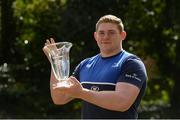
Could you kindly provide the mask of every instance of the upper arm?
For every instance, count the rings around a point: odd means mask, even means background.
[[[121,99],[123,99],[123,103],[122,103],[124,107],[126,110],[129,109],[136,99],[140,91],[140,89],[136,86],[128,83],[122,82],[118,82],[116,85],[115,91],[116,90],[120,96]]]
[[[136,99],[140,100],[143,94],[146,87],[146,81],[147,77],[145,67],[143,63],[140,59],[136,58],[130,58],[123,64],[122,68],[118,81],[116,85],[116,91],[118,91],[120,96],[124,99],[124,102],[125,106],[129,108],[136,100]],[[139,97],[137,96],[140,95]]]
[[[120,74],[118,81],[119,82],[123,82],[128,83],[135,86],[140,89],[142,88],[147,79],[147,75],[145,67],[143,63],[140,59],[136,58],[131,58],[129,59],[123,64]]]

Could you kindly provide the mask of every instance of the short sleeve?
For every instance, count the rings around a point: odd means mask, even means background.
[[[86,62],[90,59],[88,58],[85,59],[78,64],[72,74],[72,76],[73,76],[78,80],[79,80],[79,76],[80,72],[82,66],[86,64]]]
[[[79,80],[79,76],[80,68],[80,64],[78,64],[72,74],[72,76],[73,76],[78,80]]]
[[[134,58],[129,58],[123,63],[122,67],[118,81],[119,82],[126,82],[132,84],[136,86],[137,86],[140,90],[144,82],[146,82],[147,78],[147,75],[146,70],[144,64],[139,58],[133,57]]]

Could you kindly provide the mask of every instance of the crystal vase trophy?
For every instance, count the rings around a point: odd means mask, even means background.
[[[51,67],[53,71],[54,75],[58,81],[57,85],[56,86],[56,87],[60,86],[64,86],[68,85],[66,81],[66,80],[69,76],[70,66],[69,57],[69,53],[72,46],[72,43],[68,42],[57,42],[59,43],[55,43],[53,44],[47,45],[47,47],[49,51],[49,59],[51,63]]]

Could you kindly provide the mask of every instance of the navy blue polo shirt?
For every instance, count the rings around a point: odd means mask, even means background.
[[[142,61],[136,56],[123,50],[124,51],[122,51],[116,55],[109,57],[103,57],[99,54],[90,58],[88,58],[82,61],[76,68],[73,74],[80,82],[84,88],[97,91],[111,90],[115,90],[115,85],[119,82],[124,82],[129,83],[136,86],[140,89],[140,92],[138,96],[133,104],[127,111],[123,112],[108,110],[92,104],[85,101],[82,102],[82,118],[86,119],[97,118],[95,119],[102,118],[100,119],[107,118],[133,118],[138,118],[138,116],[137,109],[144,94],[146,86],[146,82],[147,76],[145,67]],[[111,98],[106,98],[109,99]]]

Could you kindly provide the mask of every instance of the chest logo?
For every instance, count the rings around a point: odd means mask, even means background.
[[[99,91],[99,87],[95,86],[93,86],[92,85],[91,90],[95,91]]]
[[[119,63],[113,63],[112,67],[118,67],[119,65]]]

